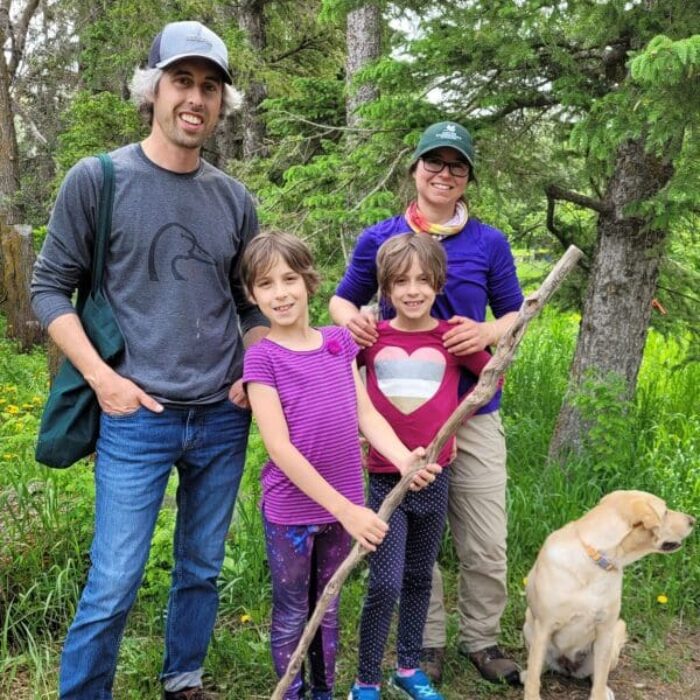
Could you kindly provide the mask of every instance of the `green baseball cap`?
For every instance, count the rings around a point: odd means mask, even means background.
[[[475,155],[471,136],[465,128],[454,122],[439,122],[428,127],[423,133],[413,155],[412,162],[414,163],[425,154],[433,150],[444,147],[453,148],[463,155],[469,164],[473,175],[475,167]]]

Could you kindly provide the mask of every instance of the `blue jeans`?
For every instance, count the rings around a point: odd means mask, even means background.
[[[90,552],[91,566],[74,621],[69,629],[62,653],[60,675],[60,699],[65,700],[110,700],[120,642],[129,610],[133,605],[148,557],[153,532],[173,464],[178,468],[177,517],[174,538],[174,560],[165,634],[165,656],[162,678],[170,687],[197,684],[214,625],[218,604],[217,579],[224,557],[224,545],[244,464],[251,414],[226,400],[212,405],[180,409],[166,408],[160,415],[143,408],[122,418],[102,414],[95,472],[95,531]]]

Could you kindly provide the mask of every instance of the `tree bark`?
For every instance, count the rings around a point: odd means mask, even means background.
[[[266,132],[265,125],[259,114],[260,104],[267,98],[267,90],[265,84],[256,78],[252,78],[245,87],[244,100],[242,110],[243,134],[242,151],[243,158],[264,157],[269,153],[265,142]],[[238,17],[239,26],[246,34],[251,47],[256,55],[261,57],[267,45],[266,32],[266,25],[264,13],[266,0],[246,0],[240,3]]]
[[[5,312],[7,317],[7,337],[19,342],[21,348],[24,352],[45,339],[40,325],[32,311],[30,303],[30,283],[35,256],[33,248],[32,231],[30,226],[16,225],[10,226],[4,225],[0,219],[0,244],[4,261],[3,272],[3,282],[7,299]]]
[[[0,59],[0,154],[0,211],[4,212],[7,224],[17,224],[21,222],[21,212],[14,201],[20,187],[19,155],[15,129],[10,88],[12,77],[7,63],[3,55]],[[6,7],[0,6],[0,47],[4,46],[10,37],[9,13]]]
[[[572,400],[586,379],[604,382],[613,374],[622,379],[624,389],[621,401],[633,396],[642,359],[667,231],[653,228],[650,217],[627,211],[631,206],[653,197],[668,183],[673,173],[672,166],[654,155],[646,153],[643,139],[624,143],[618,150],[615,167],[604,197],[608,210],[600,212],[597,227],[597,238],[567,395],[559,415],[549,451],[550,459],[556,460],[571,452],[581,452],[590,426],[573,405]]]
[[[372,3],[368,3],[348,13],[346,23],[346,42],[347,48],[346,71],[346,121],[348,126],[355,127],[359,125],[360,118],[357,114],[358,108],[376,98],[377,94],[376,88],[370,84],[363,84],[359,86],[352,84],[355,75],[363,67],[379,58],[381,47],[381,14],[378,5]]]

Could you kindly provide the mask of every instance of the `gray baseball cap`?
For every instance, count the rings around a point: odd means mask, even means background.
[[[215,63],[222,72],[224,81],[228,84],[232,84],[232,79],[228,65],[228,54],[226,46],[219,36],[199,22],[195,21],[181,21],[167,24],[164,28],[155,38],[150,49],[148,61],[148,68],[164,68],[180,60],[195,57],[203,58]]]

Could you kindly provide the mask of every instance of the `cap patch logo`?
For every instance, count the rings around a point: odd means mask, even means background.
[[[462,140],[459,135],[455,131],[455,127],[452,125],[447,125],[445,130],[437,134],[437,138],[440,138],[448,140]]]
[[[187,42],[196,45],[192,48],[211,50],[212,46],[212,42],[206,38],[201,29],[202,28],[198,28],[197,34],[191,34],[185,38]]]

